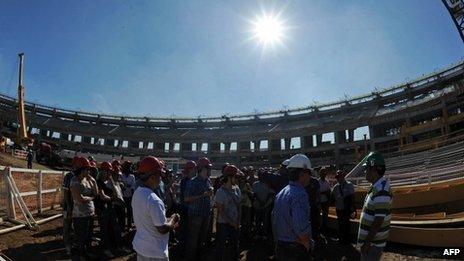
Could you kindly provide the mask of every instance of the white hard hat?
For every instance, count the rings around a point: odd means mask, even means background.
[[[288,166],[290,161],[290,159],[288,159],[284,160],[281,164],[283,166]]]
[[[306,155],[302,154],[296,154],[289,159],[289,163],[287,167],[288,168],[294,168],[307,169],[312,170],[312,166],[310,160]]]

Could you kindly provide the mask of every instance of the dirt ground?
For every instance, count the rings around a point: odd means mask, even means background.
[[[0,165],[21,168],[27,168],[27,162],[26,160],[14,157],[10,154],[6,153],[0,153]],[[52,169],[42,164],[38,164],[34,159],[33,164],[33,169],[47,170],[51,170]]]
[[[41,225],[38,231],[32,231],[27,229],[23,229],[0,236],[0,252],[6,256],[13,260],[70,260],[62,243],[61,231],[62,227],[62,219],[60,218],[48,223]],[[420,248],[402,245],[389,245],[381,259],[384,260],[442,260],[443,249],[429,248]],[[318,248],[315,254],[315,260],[359,260],[360,257],[358,251],[352,247],[345,247],[330,241],[328,246]],[[267,242],[260,240],[255,240],[248,242],[242,242],[242,260],[254,261],[271,260],[273,254],[271,246]],[[214,246],[210,250],[205,252],[202,260],[215,260],[214,255]],[[182,261],[177,252],[175,246],[170,249],[171,256],[171,260],[178,261]],[[135,253],[118,257],[112,260],[136,260]],[[133,235],[127,234],[124,241],[130,248],[130,243]],[[93,252],[98,254],[99,250],[96,241],[94,243]],[[455,257],[456,260],[463,260],[464,256]]]

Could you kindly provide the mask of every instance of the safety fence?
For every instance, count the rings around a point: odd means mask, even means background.
[[[34,218],[42,215],[45,211],[58,208],[61,201],[61,186],[65,172],[61,171],[43,170],[16,168],[0,166],[0,222],[4,227],[10,224],[32,227],[36,223]]]

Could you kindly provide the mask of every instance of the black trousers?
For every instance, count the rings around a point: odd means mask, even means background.
[[[71,253],[72,257],[71,260],[77,260],[86,253],[86,248],[90,247],[92,233],[91,232],[93,225],[93,217],[90,216],[86,217],[73,217],[74,236]]]
[[[276,260],[279,261],[305,261],[310,260],[310,255],[304,246],[298,243],[292,242],[288,242],[278,241],[276,245]]]
[[[349,244],[350,242],[350,211],[348,210],[342,210],[336,209],[337,216],[339,228],[339,232],[340,242],[343,244]]]

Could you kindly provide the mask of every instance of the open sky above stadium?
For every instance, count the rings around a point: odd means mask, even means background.
[[[464,46],[447,11],[440,0],[378,1],[310,1],[304,0],[282,1],[259,1],[241,0],[219,1],[25,1],[1,0],[0,5],[0,93],[16,96],[18,59],[16,53],[25,52],[25,74],[26,100],[59,107],[88,111],[145,116],[214,116],[291,108],[344,99],[394,85],[447,66],[464,58]],[[280,43],[264,46],[254,35],[253,29],[264,13],[269,16],[279,14],[278,20],[283,26]]]

